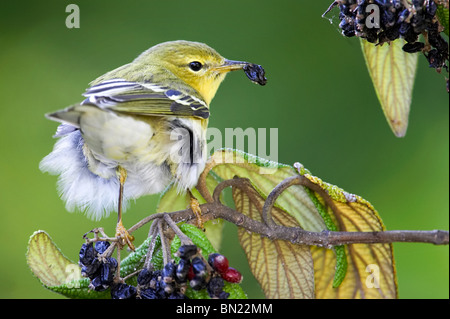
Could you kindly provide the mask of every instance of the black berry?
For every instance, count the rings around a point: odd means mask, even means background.
[[[111,288],[111,295],[112,299],[131,299],[136,297],[137,291],[135,287],[133,286],[128,285],[124,283],[120,283],[113,285]]]

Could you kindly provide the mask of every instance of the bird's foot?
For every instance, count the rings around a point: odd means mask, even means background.
[[[197,227],[203,230],[204,231],[205,229],[203,224],[202,213],[200,206],[200,204],[196,198],[192,196],[191,195],[190,203],[190,207],[196,216],[197,220]]]
[[[128,245],[129,248],[133,251],[135,251],[135,247],[133,243],[132,243],[134,240],[134,236],[130,235],[127,230],[123,225],[121,220],[117,223],[116,230],[116,238],[118,239],[118,243],[120,247],[122,247]]]

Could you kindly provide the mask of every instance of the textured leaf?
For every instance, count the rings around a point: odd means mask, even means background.
[[[334,261],[336,257],[330,249],[312,247],[312,253],[314,260],[316,291],[316,298],[397,298],[397,281],[392,248],[391,244],[353,244],[344,246],[348,261],[347,275],[339,287],[333,288],[333,278],[335,274]],[[326,209],[340,231],[357,232],[371,231],[384,231],[385,228],[377,212],[371,204],[359,196],[350,194],[335,186],[324,182],[320,179],[305,172],[304,176],[327,191],[336,205],[337,211],[325,207],[323,198],[316,194],[322,208]]]
[[[30,238],[27,254],[27,261],[29,266],[33,273],[41,282],[46,288],[70,298],[97,299],[110,298],[110,294],[109,290],[101,292],[94,291],[89,289],[90,280],[81,276],[81,270],[78,264],[72,262],[64,256],[46,232],[42,231],[36,231]],[[142,245],[137,248],[135,252],[130,253],[121,263],[121,276],[123,277],[135,271],[136,268],[142,266],[149,243],[149,238]],[[161,243],[157,242],[157,249]]]
[[[211,170],[219,177],[223,179],[230,179],[236,176],[248,178],[265,199],[269,193],[283,180],[288,177],[298,175],[298,172],[291,166],[268,161],[258,157],[247,154],[238,150],[224,149],[214,153],[210,160],[206,170]],[[294,217],[302,229],[318,232],[324,230],[336,230],[331,221],[324,220],[313,201],[315,197],[311,195],[309,190],[299,185],[294,185],[283,192],[278,198],[276,203],[278,207]],[[347,261],[345,256],[345,252],[340,248],[336,248],[336,257],[335,262],[337,271],[336,275],[335,286],[339,285],[345,275]]]
[[[195,245],[202,250],[202,254],[206,259],[209,254],[217,252],[210,242],[206,236],[204,232],[195,226],[190,224],[183,223],[179,225],[180,228],[183,232],[185,234],[192,240]]]
[[[238,233],[240,242],[247,256],[251,270],[257,280],[260,284],[265,294],[266,298],[273,299],[307,299],[314,298],[314,273],[313,262],[309,246],[299,245],[295,245],[287,241],[279,240],[271,240],[258,234],[248,232],[242,228],[239,228]],[[251,218],[258,221],[262,222],[262,209],[265,199],[261,197],[257,191],[250,187],[244,191],[233,187],[233,197],[237,210]],[[295,219],[279,208],[273,207],[272,214],[273,219],[277,224],[290,227],[297,227],[299,226]]]
[[[314,176],[306,169],[299,164],[296,169],[291,166],[265,161],[251,156],[242,152],[229,149],[216,151],[205,169],[215,172],[220,178],[230,179],[236,176],[249,178],[259,195],[265,198],[275,186],[285,178],[299,174],[303,175],[326,191],[337,208],[336,212],[325,206],[324,200],[320,195],[305,187],[296,185],[290,187],[281,194],[276,203],[277,215],[292,216],[296,223],[304,229],[314,231],[330,230],[347,231],[381,231],[385,229],[380,217],[370,203],[358,196],[347,192],[336,186],[329,184]],[[355,244],[337,247],[333,249],[311,247],[314,262],[315,282],[315,298],[397,298],[397,283],[391,244]],[[241,206],[244,213],[255,215],[254,207],[244,207],[245,202],[248,206],[248,201],[234,203]],[[252,249],[248,249],[250,267],[263,266],[251,264],[258,258],[252,256]],[[263,242],[258,235],[249,237],[247,241],[253,238]],[[270,168],[273,174],[263,174]],[[376,284],[372,283],[374,277],[378,280]],[[256,240],[252,247],[257,247]],[[252,244],[244,242],[243,246]],[[259,252],[259,248],[252,248]],[[307,225],[309,229],[303,226]]]
[[[31,237],[29,241],[27,256],[27,261],[29,266],[33,272],[41,281],[45,286],[57,286],[66,283],[71,280],[81,278],[81,271],[78,265],[66,258],[56,246],[46,232],[42,231],[36,231]],[[73,270],[78,268],[79,274],[78,278],[73,278],[75,277],[68,278],[69,273],[69,269],[71,274]]]
[[[397,39],[389,44],[379,45],[375,45],[365,40],[361,39],[362,49],[370,75],[372,79],[375,90],[386,118],[392,130],[397,137],[401,137],[405,136],[407,128],[414,81],[416,70],[418,55],[404,52],[401,47],[406,43],[403,39]]]
[[[32,272],[41,282],[46,288],[71,298],[105,298],[108,294],[88,290],[89,280],[81,277],[81,270],[78,264],[72,262],[64,256],[45,231],[36,231],[30,238],[28,246],[27,257],[27,262]]]
[[[122,277],[124,277],[143,267],[150,242],[152,237],[149,237],[138,247],[128,255],[128,256],[121,260],[120,275]],[[155,250],[160,249],[161,243],[158,236],[155,241]]]

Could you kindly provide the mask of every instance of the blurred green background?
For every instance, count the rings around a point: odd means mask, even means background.
[[[98,223],[89,220],[81,213],[67,213],[56,191],[56,177],[41,173],[38,168],[39,161],[50,152],[55,141],[52,137],[58,124],[44,119],[44,113],[59,109],[81,100],[81,96],[90,81],[107,71],[129,62],[148,47],[164,41],[182,39],[205,42],[229,59],[250,61],[265,66],[269,83],[264,87],[252,85],[242,72],[229,74],[213,101],[210,126],[218,128],[279,128],[278,162],[290,164],[298,161],[322,179],[362,196],[375,205],[389,230],[400,229],[416,230],[449,229],[449,136],[448,97],[443,76],[428,68],[424,57],[420,56],[407,136],[401,139],[395,137],[385,120],[367,72],[358,40],[343,38],[338,31],[337,9],[330,14],[333,24],[320,16],[332,1],[271,1],[265,0],[229,1],[73,1],[3,1],[0,6],[0,148],[1,152],[0,215],[1,235],[0,298],[62,298],[41,286],[28,269],[25,256],[29,236],[36,230],[46,230],[67,257],[76,261],[84,232],[102,225],[112,233],[116,220],[115,215]],[[394,244],[400,298],[449,298],[449,248],[423,244]],[[245,288],[252,299],[264,297],[248,272],[247,263],[236,239],[236,228],[227,225],[225,254],[229,256],[231,265],[243,271]],[[125,215],[125,224],[130,226],[154,210],[158,195],[139,199]],[[65,28],[66,7],[70,2],[79,5],[81,17],[80,29]],[[144,230],[137,235],[139,241],[146,235]]]

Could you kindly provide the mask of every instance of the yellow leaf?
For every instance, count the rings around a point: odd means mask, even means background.
[[[392,130],[397,137],[401,137],[405,136],[408,125],[408,120],[412,96],[412,92],[416,70],[418,55],[404,52],[401,47],[406,43],[403,39],[398,39],[388,44],[380,45],[376,46],[368,41],[361,39],[363,54],[379,100],[386,118]]]
[[[293,245],[289,242],[273,241],[239,229],[241,244],[246,252],[253,273],[262,286],[267,297],[280,298],[288,298],[294,295],[298,298],[381,298],[397,298],[397,281],[391,244],[360,244],[344,245],[345,252],[336,250],[311,246],[314,270],[314,294],[305,292],[304,286],[298,287],[298,282],[305,282],[307,287],[312,281],[306,275],[309,271],[305,247]],[[373,206],[358,195],[351,194],[314,176],[299,163],[295,167],[267,161],[239,151],[228,149],[224,149],[215,152],[208,163],[204,173],[213,172],[223,179],[231,179],[235,176],[248,178],[252,184],[251,191],[241,194],[233,188],[233,193],[236,209],[254,219],[260,221],[263,202],[273,188],[286,178],[301,174],[325,191],[332,202],[334,208],[328,207],[324,199],[319,193],[300,185],[294,185],[285,190],[278,198],[272,211],[275,222],[282,225],[318,232],[326,229],[334,231],[384,231],[385,227]],[[343,280],[338,287],[334,288],[335,275]]]
[[[289,242],[273,241],[239,229],[241,244],[246,252],[252,272],[263,287],[267,297],[285,298],[298,293],[299,298],[311,297],[322,298],[397,298],[397,281],[391,244],[360,244],[344,245],[345,254],[338,254],[332,249],[311,247],[314,271],[314,294],[306,294],[303,285],[302,292],[292,292],[300,282],[311,282],[306,275],[309,271],[305,247],[293,245]],[[243,195],[232,189],[237,210],[256,220],[261,220],[260,214],[263,201],[273,189],[277,185],[286,178],[301,174],[325,191],[333,202],[335,209],[326,206],[324,198],[316,192],[300,185],[293,185],[287,189],[278,197],[272,212],[275,222],[279,224],[319,232],[326,229],[341,231],[384,231],[385,227],[373,206],[358,195],[351,194],[334,185],[324,182],[299,164],[294,167],[260,159],[236,150],[224,149],[214,153],[207,165],[204,174],[212,171],[223,179],[231,179],[235,176],[248,178],[251,182],[252,192]],[[335,274],[344,279],[337,288],[332,288]],[[284,261],[285,256],[289,256],[288,263]],[[303,261],[306,265],[299,266]]]
[[[293,244],[287,241],[279,240],[272,240],[254,233],[250,233],[240,227],[238,233],[240,242],[247,256],[251,270],[257,280],[260,284],[265,294],[266,298],[273,299],[299,299],[314,298],[314,271],[310,248],[309,246]],[[250,186],[244,190],[233,188],[233,197],[237,210],[251,218],[261,222],[262,218],[261,212],[264,204],[264,200],[255,189]],[[290,227],[299,227],[295,219],[279,208],[274,207],[272,211],[272,218],[277,224]]]
[[[330,249],[312,247],[312,255],[314,260],[316,293],[317,298],[361,299],[374,298],[397,298],[397,281],[392,248],[392,244],[353,244],[345,246],[348,263],[347,273],[343,282],[336,288],[331,287],[335,273],[336,256]],[[327,211],[340,231],[357,232],[385,231],[385,228],[378,214],[371,204],[359,196],[347,193],[337,187],[324,182],[318,178],[307,174],[303,175],[326,191],[333,200],[336,210],[327,207]],[[325,203],[322,197],[315,193],[322,205]]]
[[[36,231],[30,238],[28,246],[27,257],[27,263],[34,274],[46,287],[60,286],[81,278],[81,271],[79,266],[68,259],[64,256],[46,232],[42,231]]]

